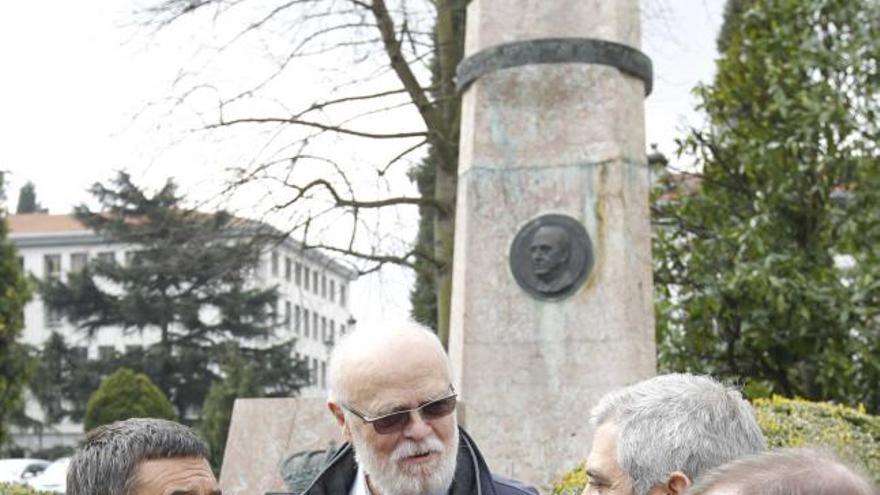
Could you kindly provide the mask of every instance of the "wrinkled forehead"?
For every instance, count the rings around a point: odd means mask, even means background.
[[[390,409],[415,407],[426,401],[437,398],[448,392],[451,381],[447,359],[441,350],[428,345],[417,345],[395,350],[394,346],[364,356],[351,362],[344,371],[343,384],[348,402],[371,413],[385,412]]]

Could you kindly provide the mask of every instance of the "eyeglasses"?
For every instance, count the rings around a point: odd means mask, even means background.
[[[424,421],[442,418],[452,413],[455,409],[457,401],[457,392],[450,386],[450,394],[446,396],[424,403],[415,408],[406,410],[393,412],[385,415],[371,418],[343,403],[339,404],[366,423],[372,425],[377,434],[389,434],[402,431],[410,422],[411,413],[419,413]]]

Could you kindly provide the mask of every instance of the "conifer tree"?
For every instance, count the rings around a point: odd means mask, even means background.
[[[221,344],[234,340],[270,381],[260,383],[277,395],[294,394],[299,385],[302,372],[293,358],[293,340],[277,338],[273,309],[277,300],[277,288],[263,288],[252,283],[252,275],[271,236],[267,229],[256,222],[244,221],[221,211],[211,215],[186,208],[172,180],[154,195],[148,195],[121,171],[109,188],[97,182],[90,190],[103,208],[96,212],[83,205],[76,208],[75,217],[106,240],[132,246],[124,260],[92,259],[83,271],[69,274],[67,280],[47,280],[41,288],[44,301],[91,337],[102,330],[144,334],[156,339],[156,343],[144,350],[143,370],[172,401],[182,417],[189,408],[201,405],[218,368]]]
[[[19,408],[24,386],[27,382],[30,368],[25,350],[19,340],[24,324],[24,307],[30,297],[31,292],[14,247],[7,238],[8,230],[6,219],[6,211],[3,205],[3,173],[0,171],[0,445],[5,441],[8,422]]]

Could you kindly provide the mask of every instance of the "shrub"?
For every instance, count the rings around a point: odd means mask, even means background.
[[[880,484],[880,417],[867,414],[862,406],[855,408],[841,405],[775,396],[771,398],[754,399],[753,403],[757,420],[766,438],[768,448],[825,446],[850,463],[860,467],[876,482]],[[581,464],[563,475],[553,486],[553,495],[579,495],[586,484],[586,464]]]
[[[582,463],[564,474],[561,479],[554,483],[552,495],[580,495],[582,492],[587,482],[586,469],[586,464]]]
[[[25,485],[19,484],[0,483],[0,494],[7,495],[53,495],[49,492],[37,491]]]
[[[137,373],[125,368],[121,368],[104,379],[98,388],[88,400],[84,422],[84,429],[88,431],[98,426],[134,417],[147,417],[176,420],[176,413],[171,403],[158,387],[154,385],[146,375]]]
[[[786,398],[775,396],[770,399],[757,399],[753,401],[758,422],[767,440],[768,448],[825,446],[831,449],[848,462],[862,467],[876,482],[880,482],[880,417],[866,414],[863,407],[856,408],[828,403]]]

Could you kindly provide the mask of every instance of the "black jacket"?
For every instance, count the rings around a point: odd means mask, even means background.
[[[517,481],[496,476],[491,473],[472,439],[460,428],[460,438],[455,475],[450,492],[451,495],[538,495],[536,490]],[[352,446],[346,443],[334,452],[321,472],[306,486],[291,482],[296,480],[287,478],[293,493],[305,495],[347,495],[354,483],[357,472],[357,466]]]

